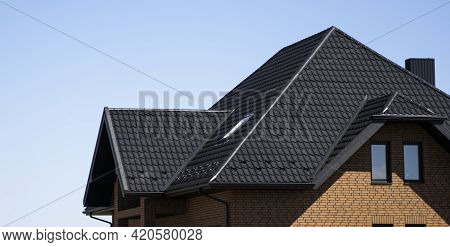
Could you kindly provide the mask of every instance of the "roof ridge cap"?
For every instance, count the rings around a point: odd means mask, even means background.
[[[199,109],[171,109],[165,108],[167,109],[161,108],[160,109],[154,108],[110,108],[106,107],[107,109],[111,111],[130,110],[152,111],[156,111],[177,112],[219,112],[228,113],[232,111],[230,110],[217,110]]]
[[[330,30],[334,28],[336,29],[336,27],[332,26],[330,27],[329,27],[319,32],[297,41],[280,49],[279,51],[285,50],[285,49],[295,45],[312,37],[323,32],[330,32]]]
[[[240,85],[249,78],[257,72],[276,56],[278,54],[283,51],[287,48],[299,43],[320,33],[325,32],[330,29],[332,29],[336,27],[332,26],[312,35],[306,37],[289,45],[285,46],[280,49],[268,59],[260,66],[253,72],[242,80],[241,82],[236,85],[229,91],[220,99],[211,106],[210,109],[212,109],[216,107],[220,101],[222,99],[234,92],[236,91],[239,86]]]
[[[228,158],[225,161],[218,171],[211,178],[208,183],[210,183],[217,178],[217,177],[229,162],[234,156],[243,144],[243,143],[247,141],[248,137],[252,134],[259,124],[271,110],[281,97],[293,83],[303,70],[309,63],[315,55],[320,49],[334,31],[337,28],[331,27],[327,34],[322,39],[313,52],[309,55],[308,59],[304,62],[300,68],[280,93],[278,96],[264,113],[258,120],[244,138],[240,141],[238,145]]]
[[[389,108],[398,94],[397,90],[395,93],[393,93],[389,100],[383,107],[383,109],[381,113],[385,113]]]

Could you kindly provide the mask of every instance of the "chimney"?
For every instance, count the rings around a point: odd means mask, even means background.
[[[434,59],[430,58],[411,58],[406,60],[405,61],[405,68],[409,71],[421,78],[429,83],[433,85],[435,85],[435,66]]]

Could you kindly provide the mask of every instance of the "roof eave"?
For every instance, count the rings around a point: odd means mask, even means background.
[[[267,182],[269,183],[214,183],[202,184],[194,186],[181,188],[174,190],[167,191],[164,195],[167,197],[174,197],[186,195],[199,192],[197,191],[222,191],[236,189],[312,189],[315,185],[311,183],[273,183]]]
[[[398,121],[402,122],[406,121],[411,122],[424,122],[441,123],[447,119],[446,117],[435,116],[423,115],[395,115],[382,114],[378,115],[374,115],[370,118],[373,120],[389,121],[393,121],[397,122]]]
[[[308,189],[313,188],[314,184],[310,183],[276,183],[270,182],[268,183],[212,183],[210,184],[211,188],[215,188],[220,189],[218,188],[227,189]]]
[[[211,186],[208,184],[200,184],[198,185],[186,187],[183,187],[167,191],[163,194],[167,197],[175,197],[189,194],[198,192],[200,190],[206,190],[211,189]]]
[[[114,208],[112,207],[87,207],[83,210],[83,214],[87,215],[102,216],[107,216],[112,215],[112,213],[114,210]]]
[[[150,192],[132,191],[127,191],[123,193],[125,194],[123,195],[128,196],[143,196],[151,198],[160,198],[164,196],[164,192]]]

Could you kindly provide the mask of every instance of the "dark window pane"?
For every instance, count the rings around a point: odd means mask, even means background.
[[[407,224],[404,226],[409,227],[426,227],[426,224]]]
[[[404,174],[405,172],[404,179],[407,180],[420,180],[419,155],[419,145],[404,145]]]
[[[372,224],[372,227],[393,227],[393,224]]]
[[[372,171],[372,180],[383,181],[387,181],[387,149],[386,145],[382,144],[375,144],[371,145],[371,149]]]

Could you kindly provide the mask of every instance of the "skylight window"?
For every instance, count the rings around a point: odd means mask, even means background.
[[[232,135],[253,116],[253,114],[249,114],[247,115],[236,124],[229,132],[224,135],[222,139],[226,139],[230,137]]]

